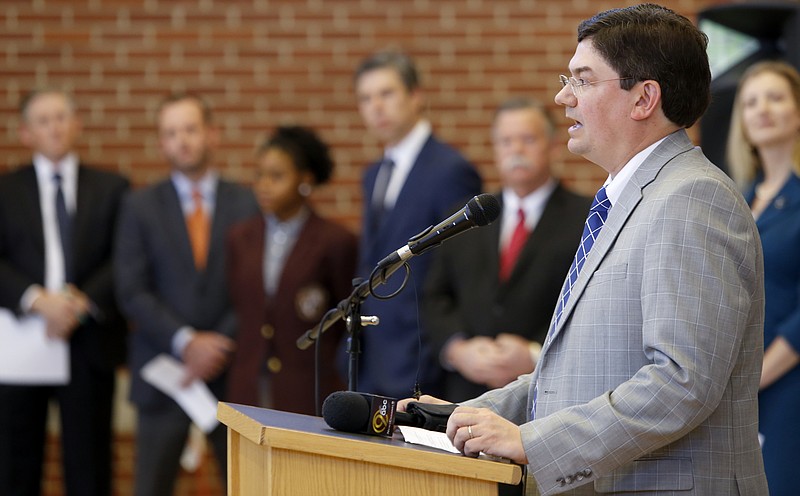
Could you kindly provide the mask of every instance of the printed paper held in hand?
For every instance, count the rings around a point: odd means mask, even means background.
[[[49,338],[46,334],[46,324],[44,318],[38,315],[28,315],[18,318],[6,308],[0,308],[0,384],[62,385],[70,382],[69,346],[66,340]]]
[[[175,400],[198,427],[206,433],[210,433],[219,423],[216,418],[217,400],[204,382],[198,379],[194,380],[187,386],[183,388],[182,383],[187,374],[183,364],[170,355],[162,354],[155,357],[142,368],[141,375],[146,381]]]
[[[406,442],[439,449],[453,453],[460,453],[453,445],[445,433],[407,426],[398,426]]]

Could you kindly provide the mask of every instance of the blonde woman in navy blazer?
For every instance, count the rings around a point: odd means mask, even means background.
[[[764,253],[765,310],[764,341],[765,352],[759,394],[759,429],[763,437],[763,455],[771,496],[796,495],[797,487],[794,471],[800,461],[800,424],[796,421],[800,406],[800,313],[800,259],[796,256],[800,242],[800,125],[800,73],[787,63],[770,61],[751,66],[742,77],[735,100],[728,149],[729,162],[735,177],[742,185],[746,185],[745,196],[752,209],[760,235]]]

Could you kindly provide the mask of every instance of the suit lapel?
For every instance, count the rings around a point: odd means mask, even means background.
[[[557,327],[552,329],[554,318],[551,322],[551,336],[546,340],[545,349],[549,346],[568,320],[571,313],[575,307],[592,276],[602,262],[630,216],[642,199],[642,190],[654,180],[664,165],[678,155],[692,149],[692,143],[683,129],[668,136],[644,161],[633,175],[623,190],[620,197],[610,210],[608,217],[599,235],[595,241],[583,267],[571,290],[570,297]]]
[[[796,208],[800,201],[800,178],[796,174],[792,174],[785,185],[759,217],[756,223],[761,231],[766,231],[777,220],[781,219],[785,210]]]
[[[229,217],[231,216],[231,212],[230,208],[232,204],[230,196],[232,193],[227,184],[220,179],[217,184],[216,196],[209,243],[208,262],[218,258],[222,259],[221,255],[224,248],[225,234],[225,227],[230,225]]]
[[[557,196],[561,194],[561,186],[558,185],[547,199],[541,216],[535,227],[529,234],[509,279],[509,282],[518,277],[519,267],[524,267],[530,264],[543,244],[547,242],[547,238],[560,228],[561,219],[554,217],[551,211],[552,205]]]
[[[22,191],[15,201],[19,201],[20,211],[26,220],[26,224],[30,227],[30,231],[41,256],[43,261],[45,252],[43,226],[40,197],[35,169],[32,164],[24,168],[24,185],[25,191]]]
[[[90,224],[92,208],[97,208],[95,201],[95,192],[91,185],[91,178],[83,164],[79,164],[78,168],[77,191],[77,202],[75,215],[73,221],[75,235],[72,237],[73,251],[76,257],[85,252],[84,245],[84,241],[91,239],[90,235],[92,226]],[[77,273],[78,267],[78,260],[73,260],[74,267]]]
[[[158,199],[161,208],[159,215],[163,216],[166,227],[167,235],[171,237],[173,242],[180,254],[179,258],[185,262],[192,270],[196,270],[190,241],[185,219],[179,197],[172,180],[168,179],[160,187],[158,193]]]

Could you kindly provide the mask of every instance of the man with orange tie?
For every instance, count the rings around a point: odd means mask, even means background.
[[[171,166],[171,178],[129,195],[123,206],[115,254],[116,297],[133,326],[130,360],[132,377],[131,398],[137,407],[137,444],[135,490],[137,496],[171,496],[191,421],[176,402],[142,379],[141,368],[155,357],[164,353],[180,360],[186,368],[186,382],[195,379],[204,380],[217,398],[224,398],[224,377],[233,348],[233,336],[236,330],[234,314],[226,291],[224,249],[225,232],[234,223],[260,212],[250,190],[221,179],[212,167],[211,153],[217,141],[217,131],[212,122],[210,108],[201,97],[191,94],[175,94],[166,98],[158,108],[158,129],[161,152]],[[226,432],[222,425],[209,434],[224,478],[226,458]]]
[[[488,227],[469,231],[440,246],[426,281],[423,314],[445,372],[444,398],[456,402],[479,396],[489,388],[500,387],[533,369],[565,276],[570,266],[575,247],[579,242],[590,199],[576,195],[565,188],[551,175],[550,165],[558,152],[553,119],[540,103],[524,98],[513,98],[500,105],[495,114],[492,135],[495,158],[503,188],[497,196],[502,208],[502,217]]]

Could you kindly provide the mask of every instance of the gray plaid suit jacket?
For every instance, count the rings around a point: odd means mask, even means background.
[[[489,408],[519,425],[528,460],[529,494],[606,494],[619,492],[660,495],[764,495],[768,493],[757,435],[757,394],[762,356],[764,305],[762,247],[749,209],[731,181],[694,148],[683,129],[668,136],[640,166],[614,206],[574,286],[561,323],[553,329],[534,373],[463,404]],[[538,385],[535,419],[531,415],[534,389]]]

